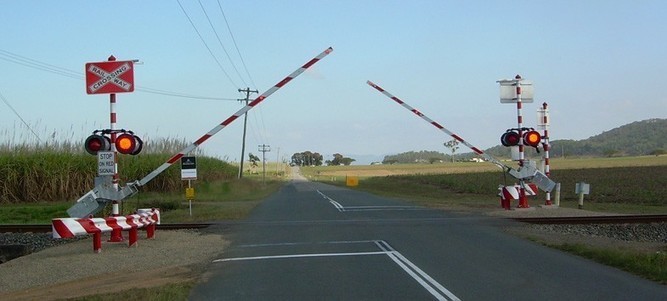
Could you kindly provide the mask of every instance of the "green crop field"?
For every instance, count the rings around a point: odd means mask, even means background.
[[[346,176],[354,176],[359,178],[359,186],[355,188],[383,195],[398,197],[414,201],[427,206],[437,207],[498,208],[497,186],[514,184],[516,180],[491,163],[456,162],[435,164],[397,164],[393,165],[312,167],[302,168],[302,173],[311,179],[345,186]],[[667,156],[643,156],[639,157],[556,159],[550,161],[551,178],[561,184],[561,206],[576,208],[578,197],[574,191],[576,182],[590,183],[591,193],[585,197],[585,209],[624,213],[667,213],[667,160]],[[530,199],[544,199],[544,193]],[[535,204],[542,204],[543,201],[530,200]],[[506,162],[511,166],[516,163]]]
[[[76,200],[91,189],[97,172],[96,157],[86,153],[80,144],[69,141],[42,144],[12,141],[0,143],[0,223],[50,223],[52,218],[67,216],[66,211]],[[161,209],[165,220],[170,222],[205,221],[242,218],[264,198],[282,185],[285,165],[268,165],[266,181],[262,176],[262,167],[247,169],[245,179],[237,179],[238,167],[222,160],[197,153],[197,163],[198,179],[191,182],[196,192],[191,215],[189,203],[185,199],[184,192],[187,182],[181,180],[179,164],[172,166],[141,188],[139,194],[120,203],[123,213],[130,213],[139,208],[157,207]],[[121,184],[140,179],[167,161],[171,156],[187,146],[187,142],[174,139],[159,139],[145,145],[145,150],[137,156],[119,155],[119,172]],[[109,215],[109,207],[98,216]]]

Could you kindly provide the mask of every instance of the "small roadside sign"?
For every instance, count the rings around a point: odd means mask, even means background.
[[[98,176],[113,176],[115,173],[115,153],[111,151],[101,151],[97,153],[98,159]]]
[[[187,188],[186,187],[185,193],[186,199],[189,200],[194,200],[195,196],[195,189],[191,187]]]
[[[197,178],[196,159],[197,158],[193,156],[190,156],[186,157],[182,157],[181,160],[181,176],[182,180],[196,180]]]

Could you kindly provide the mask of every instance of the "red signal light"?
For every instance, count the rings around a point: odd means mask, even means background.
[[[532,130],[525,133],[524,132],[523,139],[524,145],[526,145],[534,147],[538,147],[542,139],[540,134],[536,131]]]
[[[501,142],[503,146],[515,146],[519,144],[520,138],[518,132],[514,131],[506,131],[501,137]]]
[[[134,135],[126,133],[124,133],[117,136],[115,142],[116,149],[119,153],[124,154],[136,155],[140,153],[143,147],[143,141],[138,137]]]
[[[110,151],[111,145],[109,138],[101,135],[93,134],[87,138],[84,145],[87,152],[92,155],[96,155],[100,151]]]

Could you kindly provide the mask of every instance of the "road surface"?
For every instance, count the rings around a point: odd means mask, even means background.
[[[664,300],[667,295],[667,287],[637,277],[624,272],[530,242],[505,233],[500,228],[513,222],[497,218],[427,209],[399,201],[352,190],[310,182],[299,176],[255,209],[247,220],[233,225],[214,226],[209,231],[220,232],[231,240],[231,244],[219,258],[211,262],[203,281],[192,290],[190,300]]]

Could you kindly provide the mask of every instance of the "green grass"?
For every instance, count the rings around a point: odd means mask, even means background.
[[[183,300],[187,300],[190,291],[194,285],[193,281],[184,282],[149,288],[135,288],[116,293],[95,295],[78,298],[66,299],[72,301],[104,301],[127,300],[165,301]]]
[[[280,188],[284,182],[271,178],[264,184],[260,181],[245,178],[222,181],[198,183],[198,181],[192,181],[196,194],[195,198],[192,202],[192,215],[190,215],[189,204],[185,198],[185,192],[177,193],[140,192],[133,197],[121,202],[121,208],[124,214],[130,214],[141,208],[160,208],[162,221],[166,223],[187,222],[207,222],[219,220],[234,220],[243,218],[257,205],[265,198]],[[0,206],[0,224],[24,224],[28,223],[45,224],[50,224],[52,218],[67,217],[66,210],[73,204],[70,202],[52,203],[11,204]],[[109,216],[111,207],[107,206],[100,216]]]
[[[50,224],[53,217],[67,217],[66,210],[72,205],[69,203],[33,203],[31,204],[9,204],[0,206],[0,224]]]
[[[667,252],[661,251],[651,254],[642,254],[635,252],[596,248],[581,244],[548,244],[548,246],[554,248],[586,258],[591,259],[597,262],[610,266],[615,267],[660,283],[667,284]]]
[[[192,215],[190,215],[190,204],[185,198],[185,192],[169,195],[153,193],[139,195],[125,202],[125,208],[132,210],[139,208],[145,208],[158,207],[162,209],[161,216],[162,220],[167,223],[174,222],[208,222],[220,220],[235,220],[245,218],[254,207],[271,194],[278,190],[285,182],[270,179],[264,184],[257,180],[244,178],[240,180],[222,181],[211,183],[194,184],[195,192],[195,198],[192,202]],[[164,211],[165,207],[170,208]]]

